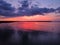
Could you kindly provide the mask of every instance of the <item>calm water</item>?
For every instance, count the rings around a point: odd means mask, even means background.
[[[0,31],[0,45],[2,44],[3,45],[22,45],[20,44],[25,45],[39,45],[37,44],[42,45],[51,45],[49,44],[53,45],[57,45],[60,44],[60,33],[57,32],[60,32],[60,22],[15,22],[13,23],[4,23],[0,24],[0,30],[4,30],[2,31]],[[31,32],[28,32],[28,33],[24,31],[32,31],[30,30],[35,30]],[[13,31],[9,29],[11,29],[12,27]],[[19,30],[24,30],[22,31],[17,31]],[[56,33],[51,33],[51,32],[55,32]],[[38,31],[34,31],[36,30],[38,30]],[[7,28],[7,29],[6,30],[6,28]]]
[[[0,24],[1,29],[2,28],[10,26],[11,27],[16,30],[20,30],[20,29],[29,31],[30,30],[34,30],[45,31],[58,32],[60,32],[60,22],[15,22],[13,23],[4,23]]]

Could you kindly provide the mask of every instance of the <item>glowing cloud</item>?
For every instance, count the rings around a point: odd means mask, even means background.
[[[1,18],[0,17],[0,21],[60,21],[59,18],[60,20],[60,14],[52,13],[48,13],[46,14],[43,16],[44,15],[39,15],[29,16],[25,16],[13,17],[9,17],[5,18],[7,17]]]

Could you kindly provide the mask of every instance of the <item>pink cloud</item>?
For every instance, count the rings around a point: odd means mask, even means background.
[[[43,17],[43,15],[39,15],[29,16],[21,16],[17,17],[19,16],[15,17],[11,17],[5,18],[7,17],[1,18],[0,17],[0,21],[56,21],[56,20],[60,21],[59,18],[60,20],[60,14],[58,15],[54,13],[49,13],[45,14]]]

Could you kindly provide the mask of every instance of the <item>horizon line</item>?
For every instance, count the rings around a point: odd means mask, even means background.
[[[7,23],[18,22],[60,22],[60,21],[0,21],[0,23]]]

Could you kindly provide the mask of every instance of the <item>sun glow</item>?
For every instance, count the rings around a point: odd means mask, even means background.
[[[27,16],[22,16],[12,17],[8,17],[0,18],[0,21],[58,21],[56,20],[60,21],[59,18],[60,20],[60,14],[58,15],[54,13],[47,13],[49,14],[39,15]]]

